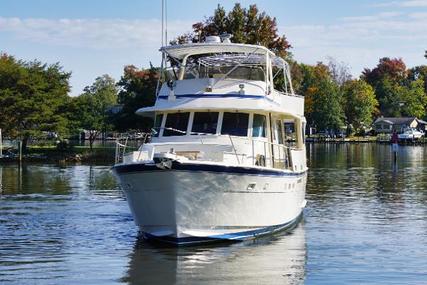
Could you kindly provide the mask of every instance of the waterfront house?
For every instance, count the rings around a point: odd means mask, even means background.
[[[374,130],[378,133],[392,133],[395,129],[398,133],[402,133],[405,129],[412,128],[421,130],[424,132],[426,131],[427,123],[426,122],[415,117],[378,117],[373,124]]]

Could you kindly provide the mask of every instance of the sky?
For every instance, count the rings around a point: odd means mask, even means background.
[[[123,67],[130,64],[143,68],[160,65],[161,56],[158,50],[161,44],[161,0],[0,0],[0,51],[24,60],[38,60],[51,64],[59,62],[65,71],[72,72],[71,82],[73,96],[79,95],[85,86],[91,85],[97,77],[107,73],[118,81],[123,73]],[[285,35],[293,47],[291,51],[298,62],[315,65],[318,61],[326,62],[331,58],[348,65],[354,77],[358,77],[364,68],[374,68],[381,57],[402,58],[408,67],[427,64],[424,54],[427,49],[427,0],[307,0],[293,1],[289,0],[251,1],[243,0],[239,2],[245,7],[255,3],[260,10],[277,18],[279,33]],[[208,0],[167,0],[168,33],[169,39],[186,32],[190,32],[192,24],[212,15],[215,8],[220,4],[230,11],[236,1]]]

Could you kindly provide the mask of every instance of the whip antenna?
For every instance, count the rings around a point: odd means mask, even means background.
[[[165,5],[165,0],[162,0],[161,15],[161,45],[163,48],[164,44],[164,17],[165,19],[164,15]]]

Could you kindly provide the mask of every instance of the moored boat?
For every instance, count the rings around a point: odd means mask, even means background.
[[[424,136],[424,133],[416,129],[411,128],[407,128],[409,129],[404,130],[404,132],[398,135],[399,140],[417,140]]]
[[[157,98],[154,106],[139,109],[136,114],[154,117],[154,127],[150,142],[142,144],[136,152],[124,153],[119,145],[117,149],[117,161],[113,168],[125,193],[135,221],[144,237],[179,244],[196,243],[215,240],[242,240],[278,231],[294,226],[301,216],[305,203],[305,193],[307,169],[304,136],[305,123],[304,112],[304,98],[294,94],[288,63],[263,46],[230,43],[226,38],[208,37],[206,42],[162,47],[164,82],[156,94]],[[275,85],[279,76],[281,84]]]

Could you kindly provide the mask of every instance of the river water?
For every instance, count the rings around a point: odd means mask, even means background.
[[[308,144],[309,173],[307,191],[307,205],[302,223],[291,232],[240,243],[178,248],[153,245],[140,241],[124,197],[107,166],[92,166],[86,165],[66,166],[35,164],[13,165],[0,165],[0,284],[239,284],[427,284],[427,148],[415,146],[400,147],[397,165],[393,166],[389,145],[363,144]]]

